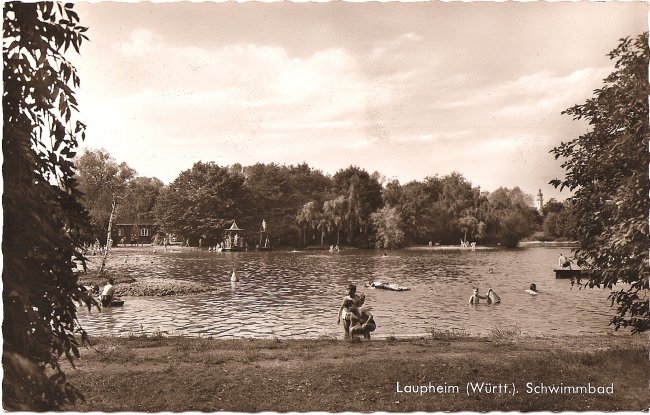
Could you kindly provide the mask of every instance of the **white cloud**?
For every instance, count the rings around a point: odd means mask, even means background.
[[[403,34],[397,39],[398,42],[409,41],[420,41],[424,38],[423,37],[414,32],[411,32]]]
[[[147,54],[154,50],[160,49],[162,45],[161,40],[153,31],[142,28],[137,28],[132,31],[129,41],[115,44],[115,48],[126,55],[139,56]]]
[[[565,75],[557,75],[548,70],[533,74],[526,74],[514,80],[495,85],[490,85],[474,88],[464,89],[456,99],[442,99],[437,102],[437,109],[458,109],[470,107],[487,107],[492,115],[500,117],[520,117],[537,115],[550,111],[557,113],[590,95],[592,90],[596,87],[612,68],[584,68]]]
[[[475,132],[472,130],[465,129],[463,130],[453,131],[449,132],[445,132],[427,133],[415,135],[400,137],[395,141],[399,143],[420,142],[437,142],[442,141],[453,140],[468,136]]]
[[[504,117],[527,117],[550,112],[558,113],[568,107],[581,101],[590,96],[593,89],[600,84],[611,68],[584,68],[563,76],[554,76],[548,72],[525,76],[521,77],[515,81],[503,87],[504,96],[520,97],[511,100],[513,104],[504,106],[494,111],[494,115]]]
[[[378,59],[384,56],[384,55],[386,51],[383,47],[378,46],[374,46],[376,47],[373,47],[369,55],[370,60],[371,59]]]
[[[154,32],[142,30],[132,32],[130,41],[116,46],[125,62],[124,67],[139,67],[137,72],[124,70],[123,79],[133,81],[117,96],[112,98],[95,95],[84,100],[84,105],[96,114],[104,114],[114,120],[134,119],[142,133],[156,136],[162,132],[216,137],[237,134],[248,136],[265,136],[271,133],[294,137],[297,132],[317,133],[315,139],[328,132],[355,131],[363,127],[367,106],[374,102],[386,102],[391,99],[390,92],[382,90],[371,80],[366,78],[357,66],[356,59],[343,48],[319,50],[308,56],[290,57],[284,48],[251,44],[228,45],[214,50],[195,47],[179,47],[163,44]]]
[[[480,153],[487,152],[503,154],[504,153],[510,153],[527,144],[534,138],[527,135],[515,135],[513,136],[503,136],[487,138],[480,141],[475,150]]]
[[[364,149],[370,147],[372,141],[368,140],[356,140],[354,141],[348,142],[343,144],[342,146],[347,149]]]
[[[402,48],[411,43],[421,42],[424,38],[415,32],[407,32],[409,33],[404,33],[396,37],[378,44],[371,49],[368,57],[373,60],[382,59],[387,57],[393,55]]]
[[[116,91],[107,86],[95,89],[83,99],[84,113],[91,114],[88,134],[90,147],[104,147],[104,143],[114,143],[112,153],[117,159],[126,160],[136,169],[170,182],[179,171],[160,168],[173,159],[184,160],[183,169],[200,160],[214,160],[220,163],[291,162],[305,161],[308,153],[313,158],[323,154],[337,154],[371,147],[373,143],[367,133],[367,109],[375,105],[389,106],[394,92],[391,87],[365,76],[359,67],[356,58],[344,48],[323,49],[304,56],[291,56],[284,48],[250,43],[229,45],[213,49],[177,46],[161,43],[161,37],[150,31],[133,32],[130,41],[116,46],[122,60],[122,89]],[[411,76],[408,72],[395,74],[391,86]],[[109,82],[115,74],[107,74],[99,79]],[[113,95],[97,94],[103,89]]]

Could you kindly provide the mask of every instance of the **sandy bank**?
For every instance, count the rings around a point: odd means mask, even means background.
[[[570,248],[573,247],[577,247],[579,243],[571,241],[521,241],[519,243],[519,247],[566,247]]]
[[[459,245],[440,245],[436,246],[413,246],[404,248],[402,249],[409,250],[419,250],[442,251],[458,250],[462,251],[483,250],[492,250],[497,248],[489,246],[477,246],[473,248],[469,247],[462,247]]]

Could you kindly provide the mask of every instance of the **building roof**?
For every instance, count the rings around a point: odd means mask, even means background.
[[[238,227],[235,220],[233,223],[230,228],[226,229],[229,231],[243,231],[244,229]]]
[[[156,225],[155,221],[151,219],[140,219],[137,223],[133,220],[118,220],[115,222],[115,226],[133,226],[137,224],[137,226],[151,226]]]

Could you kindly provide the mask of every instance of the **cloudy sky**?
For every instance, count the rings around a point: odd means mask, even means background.
[[[613,67],[606,54],[617,45],[619,38],[647,30],[648,5],[643,2],[425,3],[102,3],[78,3],[76,7],[90,38],[75,61],[83,83],[78,93],[82,120],[88,124],[85,147],[106,149],[117,161],[125,161],[141,175],[158,177],[167,184],[197,161],[213,161],[221,165],[272,162],[287,164],[305,162],[329,174],[353,164],[404,182],[457,171],[484,190],[518,186],[532,194],[541,188],[546,197],[566,198],[547,183],[562,174],[560,165],[548,150],[586,130],[587,125],[572,120],[561,111],[590,97]]]

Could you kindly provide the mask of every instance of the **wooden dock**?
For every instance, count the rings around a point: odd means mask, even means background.
[[[557,279],[564,279],[577,278],[585,275],[586,273],[583,272],[583,270],[579,269],[557,268],[555,270],[554,268],[555,275]]]

